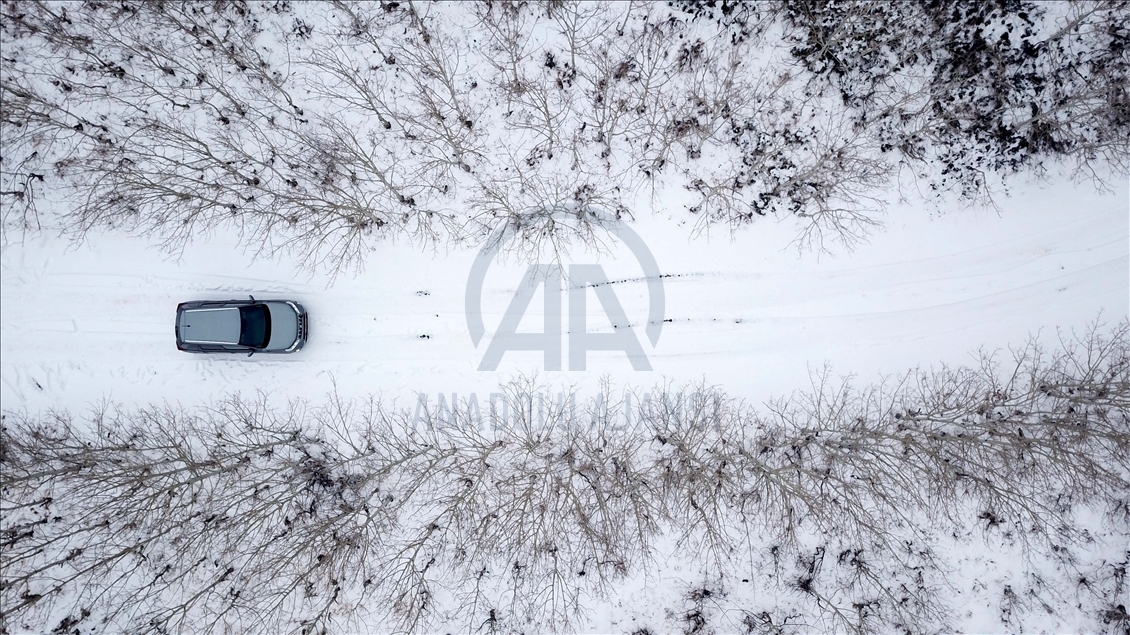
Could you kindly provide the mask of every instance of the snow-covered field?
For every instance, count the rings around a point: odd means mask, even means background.
[[[803,15],[799,5],[553,4],[518,7],[390,2],[154,6],[5,5],[3,231],[0,249],[0,403],[5,414],[4,489],[3,576],[0,633],[110,630],[169,610],[149,628],[205,624],[231,631],[290,629],[321,605],[323,622],[362,631],[682,633],[933,632],[1123,632],[1130,628],[1126,334],[1130,318],[1130,198],[1119,75],[1120,6],[1055,3],[1027,14],[955,4],[948,22],[915,5],[835,4]],[[593,224],[595,244],[575,240],[556,264],[600,264],[630,324],[616,324],[586,289],[588,332],[634,332],[652,369],[636,370],[622,351],[588,352],[586,370],[549,370],[540,351],[506,351],[497,370],[478,370],[530,262],[511,251],[491,264],[480,296],[486,336],[476,343],[467,311],[469,276],[485,236],[504,225],[543,241],[547,210],[575,219],[594,209],[620,212],[659,265],[650,276],[631,248]],[[587,403],[599,395],[641,414],[640,396],[712,388],[729,397],[724,416],[679,419],[674,442],[638,415],[639,428],[557,435],[424,424],[451,404],[482,406],[521,383]],[[194,355],[176,350],[173,319],[179,301],[245,298],[299,300],[311,314],[308,344],[296,355]],[[985,358],[1006,362],[1035,338],[1049,352],[1112,329],[1121,333],[1101,376],[997,377]],[[539,287],[518,330],[538,334],[550,321]],[[561,295],[563,368],[571,368],[570,292]],[[645,335],[656,282],[665,292],[658,340]],[[149,595],[102,625],[132,583]],[[798,233],[828,230],[826,249],[797,245]],[[874,220],[881,222],[849,249],[841,239]],[[255,595],[289,585],[265,611]],[[177,616],[178,594],[202,599]],[[286,439],[256,446],[257,433]]]

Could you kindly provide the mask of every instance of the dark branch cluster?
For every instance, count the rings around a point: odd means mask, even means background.
[[[1114,557],[1092,571],[1075,560],[1071,550],[1093,538],[1077,529],[1076,510],[1099,509],[1124,532],[1130,518],[1130,327],[1124,323],[1108,335],[1095,331],[1049,354],[1034,343],[1007,360],[984,354],[982,367],[913,372],[860,390],[817,373],[813,388],[755,410],[704,386],[665,390],[623,425],[624,403],[551,404],[535,409],[527,398],[540,387],[524,379],[502,386],[513,420],[488,430],[464,408],[425,414],[423,421],[377,402],[343,401],[273,407],[264,399],[229,398],[201,411],[167,407],[101,412],[90,418],[6,413],[3,421],[0,622],[6,632],[90,627],[168,632],[214,630],[319,632],[382,623],[408,631],[446,623],[473,633],[482,627],[568,630],[590,599],[658,559],[685,556],[699,567],[726,575],[689,596],[685,622],[693,632],[721,613],[733,579],[746,577],[802,599],[796,606],[740,607],[749,632],[779,632],[789,624],[822,630],[933,632],[952,623],[939,591],[946,583],[946,563],[932,545],[939,533],[978,530],[1006,537],[1029,552],[1080,572],[1094,624],[1117,622],[1127,565]],[[1042,589],[1015,595],[1008,619],[1018,619]]]
[[[478,241],[502,224],[528,219],[537,236],[537,209],[567,200],[562,183],[612,212],[635,214],[676,200],[700,231],[716,224],[734,228],[767,216],[792,218],[805,244],[859,241],[874,225],[900,165],[908,165],[937,191],[984,195],[989,175],[1041,170],[1051,162],[1066,162],[1095,181],[1126,173],[1130,132],[1127,11],[1119,2],[832,2],[748,3],[727,1],[648,4],[486,2],[477,4],[231,2],[227,3],[92,3],[5,2],[2,16],[0,197],[5,232],[60,228],[79,238],[95,228],[117,227],[155,236],[173,251],[212,231],[233,231],[258,254],[289,253],[303,266],[337,270],[359,265],[379,241],[403,234],[420,241]]]

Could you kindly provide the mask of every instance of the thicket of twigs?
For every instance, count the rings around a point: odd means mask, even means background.
[[[551,241],[584,240],[584,211],[595,208],[622,216],[681,205],[693,227],[738,226],[768,215],[793,218],[802,244],[859,240],[877,223],[884,191],[913,174],[921,190],[984,195],[988,174],[1039,170],[1048,159],[1073,164],[1079,176],[1126,175],[1130,142],[1130,14],[1122,2],[1014,3],[923,2],[659,3],[520,2],[442,3],[402,2],[91,2],[75,4],[21,0],[2,3],[0,74],[0,197],[5,235],[47,226],[80,238],[94,228],[119,227],[155,237],[173,251],[213,231],[237,232],[253,252],[289,254],[303,265],[333,271],[359,264],[380,240],[400,235],[423,241],[477,241],[504,222]],[[553,223],[552,214],[577,212],[580,229]]]
[[[980,367],[921,370],[859,389],[820,373],[811,389],[755,409],[704,386],[666,389],[626,423],[622,403],[556,401],[532,409],[526,396],[545,387],[522,379],[503,387],[510,407],[506,424],[465,408],[424,417],[374,401],[295,402],[280,409],[257,397],[233,396],[206,408],[103,409],[90,415],[5,413],[2,424],[1,614],[4,632],[98,630],[289,632],[337,631],[377,624],[408,631],[443,625],[467,631],[569,630],[591,596],[603,596],[621,580],[650,567],[659,553],[682,556],[724,579],[749,578],[802,600],[790,617],[738,606],[749,631],[934,632],[953,624],[945,600],[946,562],[931,546],[937,536],[971,526],[1009,533],[1030,555],[1073,565],[1088,586],[1075,596],[1093,622],[1081,630],[1124,628],[1127,554],[1115,553],[1095,571],[1073,559],[1073,547],[1084,542],[1075,513],[1097,510],[1119,535],[1130,535],[1130,323],[1108,332],[1094,330],[1049,352],[1035,342],[1012,354],[983,355]],[[702,588],[687,597],[699,606],[725,596],[725,589]],[[688,632],[701,622],[692,609],[683,616]]]

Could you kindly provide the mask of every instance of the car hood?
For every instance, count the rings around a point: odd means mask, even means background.
[[[241,329],[241,323],[239,309],[234,307],[224,308],[190,309],[182,312],[178,321],[178,335],[183,342],[196,343],[236,344],[239,340]]]
[[[266,350],[276,351],[288,349],[298,339],[299,333],[298,313],[290,304],[283,302],[268,302],[263,303],[269,308],[271,319],[271,335]]]

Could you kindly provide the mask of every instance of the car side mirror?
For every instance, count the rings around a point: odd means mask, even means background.
[[[249,293],[249,297],[252,302],[255,302],[255,299],[252,294],[251,296]]]
[[[253,350],[248,353],[248,357],[251,357],[254,353],[255,351]]]

